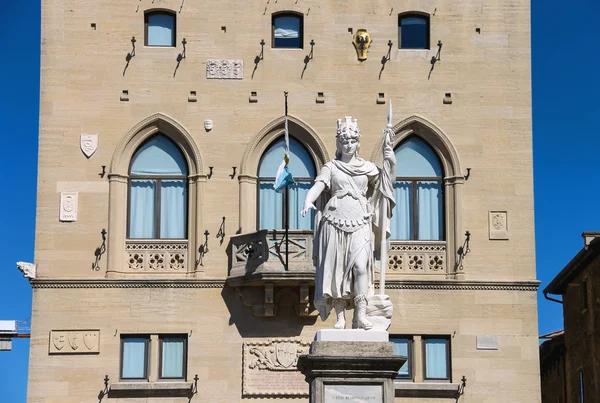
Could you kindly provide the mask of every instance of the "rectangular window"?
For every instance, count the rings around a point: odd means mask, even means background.
[[[399,15],[399,22],[398,41],[400,49],[429,49],[429,17],[424,15]]]
[[[160,379],[186,379],[187,354],[187,337],[178,335],[160,336]]]
[[[284,13],[282,14],[273,15],[272,20],[273,39],[272,44],[272,48],[303,48],[303,18],[300,14]]]
[[[581,292],[582,302],[583,308],[584,310],[588,308],[588,284],[587,280],[583,280],[581,284]]]
[[[147,379],[148,355],[149,338],[146,336],[137,336],[123,336],[121,339],[121,379]]]
[[[146,31],[145,42],[145,46],[167,46],[171,47],[175,46],[175,38],[176,26],[175,15],[167,12],[157,11],[146,13],[145,18],[145,27]]]
[[[412,343],[413,341],[411,337],[401,337],[390,337],[390,341],[394,343],[394,355],[402,356],[407,358],[407,360],[400,369],[397,374],[396,378],[401,379],[412,379]]]
[[[579,403],[584,403],[584,384],[583,371],[581,370],[580,369],[578,373],[579,383]]]
[[[434,338],[430,337],[423,337],[423,348],[424,376],[425,380],[450,380],[450,356],[449,339],[438,337]]]

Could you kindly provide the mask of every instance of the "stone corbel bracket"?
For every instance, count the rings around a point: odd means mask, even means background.
[[[24,277],[30,279],[35,279],[36,277],[36,266],[34,263],[22,262],[16,262],[17,268],[22,272]]]
[[[244,287],[236,288],[236,292],[240,297],[244,305],[250,307],[254,315],[260,317],[271,317],[276,316],[280,308],[287,307],[293,309],[296,315],[303,317],[316,316],[317,314],[311,303],[309,283],[301,283],[296,286],[277,286],[272,283],[265,283],[264,286]]]

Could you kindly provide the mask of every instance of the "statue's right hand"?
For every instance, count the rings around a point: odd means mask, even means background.
[[[316,210],[316,208],[314,204],[312,203],[306,203],[303,210],[300,213],[303,217],[312,209]]]

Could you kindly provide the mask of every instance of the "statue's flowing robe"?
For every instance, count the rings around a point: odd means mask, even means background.
[[[329,196],[329,200],[322,200],[321,204],[326,203],[324,208],[315,215],[315,234],[313,251],[315,256],[316,271],[315,306],[318,310],[322,319],[326,320],[332,308],[332,299],[339,298],[349,300],[350,306],[355,295],[353,269],[357,263],[366,268],[368,279],[368,296],[374,294],[374,264],[379,255],[379,249],[382,232],[380,228],[381,222],[382,203],[387,203],[387,227],[384,232],[389,240],[389,219],[395,203],[393,191],[393,175],[395,170],[394,163],[384,159],[384,168],[380,169],[372,162],[359,159],[357,165],[351,165],[338,160],[331,161],[324,165],[315,181],[325,183]]]

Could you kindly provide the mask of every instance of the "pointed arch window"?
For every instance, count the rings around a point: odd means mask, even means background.
[[[391,223],[391,234],[392,240],[443,240],[444,236],[443,197],[443,169],[437,154],[426,142],[416,136],[411,136],[399,145],[395,151],[397,162],[397,174],[394,190],[396,202]]]
[[[187,239],[187,181],[188,169],[183,155],[178,147],[166,136],[159,134],[146,141],[135,153],[131,161],[129,175],[128,239]]]
[[[313,219],[312,212],[304,217],[300,216],[305,197],[314,181],[316,171],[314,161],[306,148],[297,140],[290,136],[290,159],[289,166],[296,182],[281,193],[276,192],[273,188],[276,173],[285,153],[284,149],[285,145],[283,137],[272,143],[262,156],[258,170],[258,229],[279,230],[284,228],[284,218],[286,214],[289,220],[289,230],[309,230],[313,228]]]

